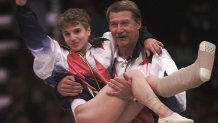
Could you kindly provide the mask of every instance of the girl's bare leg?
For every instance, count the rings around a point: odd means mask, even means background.
[[[145,106],[140,103],[138,103],[134,101],[129,101],[129,102],[126,107],[119,119],[117,123],[128,123],[134,119],[135,117],[136,119],[136,117],[144,107]]]
[[[128,101],[125,100],[117,97],[115,96],[110,96],[106,94],[107,92],[112,91],[113,91],[107,84],[95,97],[84,104],[79,105],[75,110],[75,118],[77,122],[78,123],[117,123],[117,121],[125,108],[128,102]]]
[[[153,77],[148,77],[148,79],[147,80],[152,87],[157,93],[157,94],[165,97],[169,97],[183,91],[188,90],[188,89],[197,87],[210,79],[214,61],[215,51],[216,47],[214,44],[204,41],[202,43],[201,41],[199,48],[198,57],[196,61],[191,65],[187,67],[181,69],[177,71],[170,75],[160,79]]]

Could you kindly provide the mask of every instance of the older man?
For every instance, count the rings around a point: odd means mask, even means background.
[[[142,47],[140,46],[139,41],[141,40],[139,36],[139,30],[141,27],[141,15],[139,9],[137,8],[134,10],[131,8],[132,2],[130,2],[130,7],[122,8],[127,6],[122,5],[118,2],[115,6],[114,4],[109,7],[106,15],[109,23],[109,28],[112,33],[105,33],[104,36],[112,41],[114,41],[117,47],[115,50],[113,66],[113,75],[116,76],[123,74],[126,70],[131,69],[138,69],[142,71],[146,76],[150,74],[155,75],[160,77],[164,76],[165,71],[168,75],[176,70],[177,70],[176,66],[174,62],[169,55],[166,50],[163,50],[163,53],[161,57],[154,55],[152,61],[147,58]],[[173,106],[181,111],[183,111],[186,105],[185,92],[182,93],[175,96],[177,97],[171,97],[171,101],[168,100]],[[61,94],[66,96],[70,96],[70,83],[69,79],[65,79],[58,84],[58,89]],[[144,115],[143,111],[149,112],[145,108],[138,116],[133,122],[137,122],[141,119],[141,122],[153,122],[151,121],[147,121],[148,112]],[[182,100],[181,103],[177,100]],[[176,104],[171,102],[176,102]]]

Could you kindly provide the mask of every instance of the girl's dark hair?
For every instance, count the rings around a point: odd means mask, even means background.
[[[59,16],[58,20],[57,21],[57,25],[59,29],[60,30],[61,30],[67,26],[69,25],[73,25],[74,26],[79,24],[79,23],[83,25],[86,29],[90,27],[90,23],[91,23],[90,17],[87,12],[83,9],[76,8],[73,8],[69,9]]]

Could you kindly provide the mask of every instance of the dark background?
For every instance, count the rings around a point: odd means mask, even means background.
[[[14,16],[15,9],[14,0],[0,0],[0,123],[73,123],[73,116],[71,112],[62,109],[53,96],[52,89],[44,85],[43,81],[37,78],[32,70],[33,58],[31,54],[27,49],[19,36],[19,34]],[[142,12],[143,18],[143,24],[147,26],[149,31],[159,40],[163,42],[166,48],[170,53],[172,57],[175,61],[179,68],[186,66],[194,62],[197,56],[198,45],[201,41],[206,40],[218,44],[218,4],[217,0],[134,0],[139,6]],[[117,0],[30,0],[30,4],[37,14],[40,22],[49,35],[57,40],[60,40],[60,33],[56,30],[55,23],[56,17],[62,12],[70,7],[75,7],[84,8],[88,11],[92,18],[92,33],[96,36],[101,36],[103,32],[108,30],[106,21],[104,15],[107,6]],[[197,88],[193,89],[187,91],[187,111],[182,114],[195,120],[195,123],[216,123],[218,120],[218,72],[217,68],[218,56],[216,51],[215,62],[211,80]]]

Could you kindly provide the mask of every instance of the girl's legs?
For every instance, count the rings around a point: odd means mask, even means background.
[[[124,123],[132,121],[135,117],[140,111],[143,107],[141,104],[131,102],[127,100],[122,99],[115,96],[110,96],[106,93],[108,92],[115,91],[107,85],[95,96],[95,97],[87,102],[76,107],[75,112],[75,118],[77,122],[78,123]],[[143,74],[141,72],[135,71],[137,72],[132,71],[128,72],[129,76],[133,78],[132,81],[132,92],[139,102],[148,107],[156,113],[161,117],[165,118],[168,116],[170,116],[174,113],[169,109],[162,103],[160,101],[156,96],[146,81]],[[174,117],[173,122],[175,123],[179,123],[179,121],[189,121],[191,120],[185,118],[178,115],[176,116],[178,117]],[[184,122],[187,123],[193,123],[191,122]]]
[[[143,74],[139,71],[132,70],[127,72],[123,74],[125,75],[132,79],[132,83],[131,85],[132,89],[132,93],[135,98],[136,98],[138,102],[152,110],[155,114],[156,113],[159,117],[160,118],[165,120],[158,123],[161,123],[167,122],[180,123],[180,122],[187,123],[193,123],[193,121],[184,117],[180,116],[179,114],[175,113],[171,110],[159,100],[159,99],[155,94],[148,83],[147,82]],[[123,121],[127,120],[130,117],[127,115],[132,114],[138,114],[141,109],[143,108],[140,104],[136,103],[129,103],[127,107],[125,108],[124,112],[121,116],[119,120],[119,123],[124,123]],[[173,117],[173,119],[168,119],[169,116],[169,118]]]
[[[169,76],[162,79],[157,79],[160,81],[154,81],[151,83],[152,87],[156,91],[161,95],[173,95],[182,91],[186,90],[190,88],[196,87],[208,80],[209,80],[213,65],[215,48],[216,46],[208,42],[202,42],[200,46],[199,55],[198,53],[198,58],[194,64]],[[89,123],[93,122],[98,123],[98,122],[111,123],[120,122],[116,120],[124,118],[126,117],[121,114],[124,110],[128,104],[129,102],[115,96],[108,96],[105,92],[112,91],[111,88],[106,85],[99,93],[96,97],[84,104],[77,107],[76,110],[76,118],[78,123],[89,122]],[[125,73],[132,78],[132,92],[134,96],[138,101],[152,110],[156,113],[162,118],[161,122],[167,121],[169,119],[175,123],[179,120],[185,121],[185,123],[192,123],[193,121],[180,116],[174,113],[159,100],[150,87],[144,78],[143,74],[139,72],[135,71],[130,71]],[[178,77],[180,79],[174,79]],[[186,73],[190,71],[193,72]],[[207,61],[203,60],[207,59]],[[186,78],[183,77],[186,76]]]
[[[198,55],[197,60],[191,65],[187,67],[181,69],[177,71],[170,75],[160,79],[153,77],[148,77],[147,80],[151,86],[154,91],[159,95],[163,96],[164,97],[169,97],[183,91],[188,90],[188,89],[197,87],[210,79],[214,61],[214,58],[216,46],[214,44],[204,41],[200,43]]]
[[[188,89],[196,87],[202,84],[210,79],[211,73],[213,66],[215,49],[215,45],[212,44],[208,42],[201,42],[199,50],[198,57],[195,63],[174,73],[171,75],[160,79],[154,78],[148,78],[149,85],[160,95],[163,96],[171,96]],[[176,119],[181,120],[185,120],[186,123],[190,123],[194,121],[186,119],[187,120],[175,113],[174,113],[164,105],[159,100],[154,94],[151,89],[143,79],[142,75],[136,71],[129,71],[128,76],[132,77],[133,81],[132,82],[132,92],[134,96],[138,101],[146,106],[152,110],[157,114],[159,115],[161,119],[160,118],[159,122],[163,122],[168,121],[176,122]],[[156,81],[149,81],[150,80],[151,80],[152,79]],[[170,114],[171,113],[170,117],[168,114]],[[165,116],[168,115],[168,117]]]

